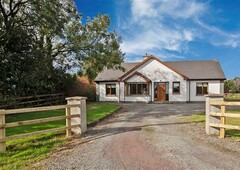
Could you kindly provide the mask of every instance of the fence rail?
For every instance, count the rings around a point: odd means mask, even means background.
[[[30,96],[13,98],[9,97],[11,98],[0,99],[0,109],[10,109],[23,107],[44,106],[50,105],[63,104],[67,95],[64,93],[59,93],[55,94],[50,94],[42,95]]]
[[[71,125],[71,119],[73,118],[80,117],[80,113],[71,115],[71,108],[81,107],[81,104],[70,104],[66,105],[52,106],[42,107],[28,108],[20,109],[4,110],[0,110],[0,152],[6,150],[6,141],[16,139],[22,138],[35,135],[45,134],[45,133],[61,131],[66,130],[66,137],[70,137],[72,135],[71,130],[73,128],[80,127],[81,124],[77,124]],[[27,133],[16,135],[6,137],[6,128],[15,127],[19,126],[36,124],[41,123],[50,122],[58,120],[63,120],[65,119],[66,121],[66,126],[64,127],[55,128],[44,130]],[[64,116],[58,116],[47,118],[38,119],[22,121],[7,123],[5,121],[5,115],[11,114],[15,114],[31,112],[44,111],[58,110],[59,109],[66,109],[66,115]]]
[[[226,106],[240,106],[240,102],[235,102],[217,101],[212,101],[211,103],[210,101],[210,106],[219,106],[220,108],[220,112],[214,112],[210,111],[210,116],[216,117],[220,117],[220,123],[211,123],[210,121],[209,125],[210,127],[219,128],[220,128],[219,134],[219,138],[225,138],[225,129],[229,129],[240,130],[240,126],[232,125],[230,125],[226,124],[226,120],[228,117],[235,118],[240,118],[240,114],[229,113],[228,111],[226,114]]]

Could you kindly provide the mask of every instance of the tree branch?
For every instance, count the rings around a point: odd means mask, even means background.
[[[2,0],[0,0],[0,11],[1,11],[4,18],[4,24],[7,25],[8,20],[8,16],[7,15],[4,7],[3,6],[4,1],[3,3]]]

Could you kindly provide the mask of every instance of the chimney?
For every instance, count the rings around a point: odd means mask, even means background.
[[[144,60],[148,58],[149,57],[147,53],[143,56],[143,58]]]

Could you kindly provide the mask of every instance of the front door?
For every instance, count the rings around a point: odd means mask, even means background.
[[[165,83],[163,84],[158,84],[157,87],[157,101],[166,101],[166,84]]]

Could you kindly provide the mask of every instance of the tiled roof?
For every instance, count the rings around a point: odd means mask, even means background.
[[[168,65],[179,71],[181,73],[188,77],[190,79],[226,79],[223,71],[221,67],[219,62],[216,60],[201,60],[197,61],[182,61],[168,62],[164,62]]]
[[[130,70],[132,68],[138,64],[138,62],[134,62],[136,63],[122,63],[121,65],[125,70],[125,72],[124,72],[120,70],[109,69],[105,69],[101,72],[98,75],[95,79],[95,81],[115,81],[126,72]]]
[[[219,80],[226,79],[223,71],[218,61],[214,60],[198,60],[194,61],[180,61],[162,62],[164,63],[190,79],[200,80],[213,79]],[[125,72],[118,70],[109,69],[105,69],[100,73],[98,75],[95,79],[96,83],[98,81],[117,81],[119,77],[120,77],[125,73],[131,69],[138,64],[140,63],[138,62],[134,62],[136,63],[122,63],[122,66],[125,70]]]

